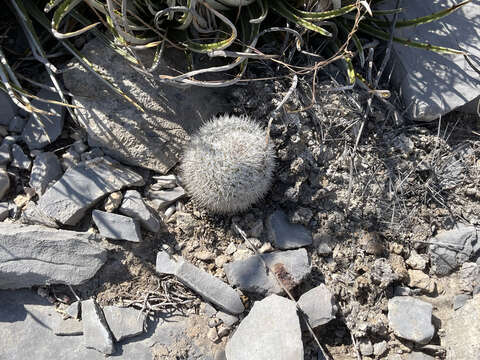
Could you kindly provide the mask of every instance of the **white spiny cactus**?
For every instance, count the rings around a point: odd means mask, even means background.
[[[245,116],[234,116],[224,115],[213,119],[203,125],[193,137],[184,152],[181,165],[182,179],[183,183],[195,203],[215,213],[232,213],[244,211],[264,196],[270,188],[275,165],[275,159],[273,146],[266,133],[257,123]]]

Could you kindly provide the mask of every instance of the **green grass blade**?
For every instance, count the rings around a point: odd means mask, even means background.
[[[287,7],[283,1],[269,0],[269,7],[282,16],[296,24],[303,27],[307,29],[328,37],[332,37],[331,33],[319,26],[314,24],[300,16],[294,13]]]
[[[395,25],[397,29],[398,28],[414,26],[421,25],[436,21],[444,17],[449,15],[472,1],[473,0],[467,0],[448,8],[440,11],[427,16],[419,17],[412,19],[400,21],[397,21]],[[384,27],[389,27],[391,22],[379,20],[374,18],[368,19],[374,22],[378,25]]]
[[[292,12],[301,17],[305,20],[316,21],[326,20],[344,15],[356,9],[356,4],[347,5],[338,9],[320,12],[311,12],[299,10],[297,9],[287,2],[286,1],[286,5]]]
[[[60,44],[62,44],[88,71],[92,72],[95,76],[115,93],[120,96],[141,111],[144,112],[144,109],[133,100],[129,97],[120,89],[96,70],[94,69],[94,65],[82,54],[77,50],[69,40],[65,40],[59,39]],[[27,11],[31,17],[36,19],[40,25],[50,32],[52,31],[50,26],[49,21],[46,17],[38,8],[34,2],[34,0],[24,0],[27,5],[28,3]]]
[[[59,39],[65,39],[71,37],[77,36],[99,25],[100,22],[95,23],[73,32],[65,33],[60,33],[59,30],[60,25],[65,16],[67,16],[77,5],[84,0],[67,0],[60,4],[54,13],[51,26],[52,28],[52,32],[55,37]]]
[[[406,39],[405,38],[393,37],[393,41],[404,45],[422,49],[440,53],[448,54],[465,55],[465,52],[460,50],[430,44],[426,43],[418,42]],[[376,29],[373,27],[364,23],[360,23],[359,30],[370,35],[389,42],[390,36],[388,33],[381,30]]]

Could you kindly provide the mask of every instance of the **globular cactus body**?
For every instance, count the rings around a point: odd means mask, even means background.
[[[184,152],[181,165],[182,179],[183,183],[194,202],[212,212],[224,214],[240,212],[247,209],[265,195],[270,188],[275,167],[275,159],[273,146],[266,133],[257,123],[245,116],[234,116],[224,115],[213,119],[203,125],[193,137]]]

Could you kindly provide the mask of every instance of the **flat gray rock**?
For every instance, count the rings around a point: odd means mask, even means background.
[[[139,224],[133,219],[129,217],[121,215],[106,212],[98,210],[94,210],[92,213],[92,218],[99,231],[101,237],[117,240],[124,240],[134,242],[140,242],[142,238]]]
[[[10,181],[9,176],[6,170],[1,168],[0,169],[0,200],[5,196],[8,191],[10,187]]]
[[[294,302],[285,298],[275,295],[271,295],[261,301],[255,302],[247,317],[242,321],[235,332],[226,345],[225,353],[228,360],[243,360],[247,359],[256,360],[303,360],[304,355],[300,324],[297,314],[296,306]]]
[[[157,69],[150,78],[135,70],[123,59],[97,39],[89,41],[81,51],[91,62],[99,66],[95,69],[113,82],[145,110],[143,113],[131,104],[112,92],[101,82],[76,61],[68,64],[69,70],[64,73],[65,86],[73,93],[73,104],[79,106],[76,112],[81,125],[86,129],[88,136],[88,142],[91,147],[101,147],[105,153],[125,163],[148,168],[165,174],[178,160],[182,150],[188,139],[187,133],[194,131],[204,122],[217,113],[227,111],[226,102],[220,91],[199,87],[179,88],[158,82],[159,74],[176,74],[169,67],[178,68],[184,61],[181,54],[169,49],[163,56]],[[151,55],[145,51],[140,55]],[[175,56],[170,60],[165,60],[171,56]]]
[[[24,360],[28,359],[45,360],[57,359],[80,360],[105,360],[105,354],[85,347],[83,336],[55,336],[54,331],[58,314],[53,305],[30,289],[11,291],[0,291],[0,340],[1,358],[8,360]],[[202,360],[213,360],[216,349],[221,348],[221,344],[214,344],[202,334],[198,334],[198,327],[207,328],[205,319],[205,324],[197,322],[192,318],[199,319],[197,315],[184,316],[160,313],[156,322],[149,321],[147,326],[148,332],[139,336],[132,341],[128,339],[116,344],[116,351],[111,359],[120,360],[155,360],[171,360],[170,354],[175,354],[175,350],[188,352],[189,359]],[[166,348],[169,355],[159,357],[158,349]],[[195,331],[189,331],[195,325]],[[181,343],[181,349],[176,345]]]
[[[64,106],[33,100],[32,105],[43,110],[47,111],[53,115],[38,116],[38,120],[30,115],[30,117],[22,132],[22,137],[26,143],[30,150],[41,149],[53,142],[59,137],[62,131],[64,122]],[[61,102],[61,98],[57,94],[45,89],[41,89],[37,95],[39,97],[43,99],[52,100]]]
[[[94,349],[104,354],[108,355],[113,354],[114,350],[115,350],[112,337],[101,309],[99,308],[94,299],[91,299],[82,301],[82,312],[83,336],[85,347]]]
[[[276,280],[274,275],[269,271],[268,273],[264,261],[269,268],[276,272],[278,277],[282,279],[283,283],[287,288],[291,289],[300,283],[311,271],[311,266],[306,249],[296,249],[298,250],[280,251],[252,256],[244,260],[235,261],[224,265],[224,269],[229,283],[234,286],[246,291],[262,295],[269,294],[281,294],[283,290]]]
[[[470,102],[479,95],[479,76],[468,64],[463,55],[447,55],[402,45],[394,42],[392,59],[396,62],[392,78],[393,84],[401,90],[403,101],[406,106],[409,117],[418,120],[430,121],[461,106]],[[473,1],[455,12],[439,20],[417,26],[399,28],[395,29],[395,35],[412,40],[463,50],[470,54],[473,59],[480,57],[480,48],[477,43],[480,36],[480,3]],[[416,1],[403,8],[398,20],[410,19],[427,15],[446,9],[460,2],[452,0],[438,1]],[[389,3],[385,7],[391,9],[393,5]]]
[[[28,226],[24,225],[0,223],[0,248],[7,251],[0,251],[0,289],[13,289],[58,283],[76,285],[80,284],[94,276],[106,260],[106,251],[93,243],[96,238],[95,234],[53,229],[36,225]]]
[[[223,324],[224,324],[229,327],[231,327],[239,321],[238,317],[231,315],[221,311],[217,311],[219,312],[216,312],[215,317],[221,320]]]
[[[2,143],[0,146],[0,166],[9,164],[11,160],[10,146],[8,143],[2,142]]]
[[[159,191],[151,190],[147,191],[147,197],[152,200],[157,210],[163,209],[167,207],[185,195],[185,190],[181,187],[176,187],[170,190],[157,190]]]
[[[59,228],[59,226],[55,220],[49,217],[42,212],[35,203],[31,201],[27,205],[23,210],[20,218],[20,222],[24,224],[31,225],[41,225],[53,228]]]
[[[9,206],[7,202],[1,202],[0,205],[0,221],[3,221],[8,217],[9,213]]]
[[[31,187],[35,189],[36,193],[40,196],[46,191],[47,187],[60,178],[63,174],[59,159],[54,153],[50,152],[44,152],[36,156],[34,160],[29,183]]]
[[[113,335],[114,339],[118,342],[125,339],[137,336],[143,333],[143,325],[145,317],[140,311],[132,308],[122,308],[114,306],[103,307],[103,312],[109,328]]]
[[[121,205],[119,209],[119,212],[125,215],[133,218],[139,221],[142,226],[147,230],[151,232],[156,233],[160,230],[160,224],[159,220],[149,209],[145,204],[139,192],[135,190],[128,190],[125,194]]]
[[[466,359],[477,359],[480,352],[480,293],[470,300],[461,308],[451,314],[450,318],[442,322],[442,326],[446,331],[445,336],[441,338],[441,345],[447,348],[447,360]]]
[[[287,215],[282,210],[277,210],[267,218],[267,227],[269,240],[277,249],[293,249],[310,245],[312,244],[312,235],[310,231],[302,225],[289,223]]]
[[[12,160],[10,165],[17,168],[26,170],[30,170],[31,165],[32,163],[29,157],[25,154],[20,146],[16,144],[12,144],[11,150]]]
[[[459,267],[470,258],[473,253],[480,249],[480,245],[478,242],[478,237],[477,230],[474,226],[461,224],[458,224],[454,229],[442,232],[430,240],[429,252],[432,266],[431,267],[432,272],[437,275],[447,275]]]
[[[79,165],[68,169],[65,173],[53,186],[48,189],[38,202],[39,209],[48,216],[66,225],[75,225],[82,219],[88,209],[103,197],[113,192],[128,186],[141,186],[145,183],[142,177],[128,168],[105,157],[102,157],[80,163]]]
[[[65,311],[70,317],[74,319],[78,319],[80,318],[81,306],[81,301],[76,301],[69,305]]]
[[[8,126],[11,119],[15,114],[16,112],[17,107],[10,98],[8,94],[7,95],[4,91],[0,91],[0,125],[4,126]]]
[[[17,133],[21,133],[25,126],[26,122],[26,120],[18,115],[16,115],[12,118],[11,119],[8,127],[8,131],[11,132]]]
[[[244,307],[237,292],[224,282],[201,269],[185,261],[181,258],[177,260],[169,257],[167,253],[160,251],[157,255],[156,270],[158,273],[175,275],[180,281],[200,295],[206,300],[214,304],[226,312],[233,314],[239,314],[244,311]]]
[[[322,284],[301,295],[297,303],[307,317],[310,325],[313,328],[323,325],[335,318],[334,297],[325,285]]]
[[[57,321],[53,330],[55,335],[60,336],[72,336],[83,335],[83,325],[79,320],[70,318],[65,320],[58,316],[57,317]]]
[[[405,296],[391,298],[388,303],[388,318],[390,326],[393,330],[395,335],[401,338],[415,342],[424,345],[429,343],[435,333],[435,329],[432,323],[432,305],[428,303],[412,297]]]

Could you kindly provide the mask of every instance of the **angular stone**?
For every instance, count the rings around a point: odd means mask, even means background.
[[[420,270],[408,270],[408,274],[409,280],[408,286],[420,289],[424,291],[428,294],[434,293],[436,289],[436,285],[435,281],[426,274]]]
[[[0,200],[6,195],[10,188],[10,181],[9,176],[6,170],[2,168],[0,168]]]
[[[388,347],[388,345],[386,341],[380,341],[382,342],[375,343],[373,346],[373,354],[377,356],[381,356],[382,355],[387,351]]]
[[[145,204],[139,192],[135,190],[128,190],[125,194],[121,205],[119,209],[119,212],[127,216],[137,219],[144,228],[151,232],[156,233],[160,230],[160,223],[157,217],[156,218]]]
[[[169,257],[164,251],[157,254],[157,260],[156,271],[159,273],[175,275],[180,281],[203,297],[206,300],[216,305],[223,310],[229,313],[235,314],[239,314],[244,311],[244,307],[237,292],[224,282],[201,269],[185,261],[181,258],[177,260]]]
[[[83,333],[83,326],[81,322],[75,319],[71,319],[71,318],[65,320],[60,317],[58,317],[54,330],[54,334],[58,336],[69,336],[82,335]]]
[[[298,250],[281,251],[252,256],[247,259],[232,262],[224,265],[224,270],[230,284],[238,287],[242,290],[262,295],[269,294],[279,294],[284,291],[271,272],[267,272],[265,264],[276,273],[287,289],[291,289],[297,285],[310,273],[311,269],[306,249],[296,249]]]
[[[135,242],[140,242],[142,238],[139,224],[133,219],[129,217],[120,215],[97,210],[94,210],[92,214],[92,218],[99,231],[101,237],[117,240],[123,240]]]
[[[432,323],[432,305],[428,303],[412,297],[404,296],[391,298],[388,303],[388,315],[389,323],[396,336],[408,340],[424,345],[429,343],[435,333],[435,329]]]
[[[29,157],[25,154],[20,146],[16,144],[13,144],[11,148],[12,159],[11,166],[26,170],[29,170],[31,166],[31,161]]]
[[[39,116],[37,120],[31,115],[22,133],[22,137],[26,143],[30,150],[41,149],[53,142],[59,137],[63,129],[64,117],[64,107],[60,105],[33,100],[32,105],[53,114],[49,115]],[[43,99],[52,100],[61,102],[61,98],[57,94],[45,89],[41,89],[37,95],[39,97]]]
[[[295,303],[285,298],[275,295],[271,295],[261,301],[255,302],[247,317],[242,321],[235,332],[226,345],[225,353],[228,360],[243,360],[247,359],[258,360],[300,360],[304,358],[303,346],[300,326]]]
[[[61,223],[68,225],[74,225],[80,221],[88,209],[93,206],[96,202],[109,193],[120,190],[125,187],[130,186],[142,186],[144,182],[143,178],[133,171],[124,166],[105,157],[80,163],[78,166],[68,169],[62,177],[51,187],[50,187],[40,199],[38,203],[39,208],[48,216],[55,219]]]
[[[473,252],[480,249],[480,245],[478,241],[477,229],[473,226],[461,224],[458,224],[454,229],[442,232],[430,240],[429,252],[432,266],[431,269],[436,275],[446,275],[450,273],[460,266],[470,258]]]
[[[91,242],[97,238],[94,234],[52,229],[46,227],[35,225],[30,226],[0,223],[0,248],[9,250],[0,252],[0,289],[11,289],[59,283],[64,284],[78,285],[94,276],[106,260],[106,251]]]
[[[94,299],[90,299],[82,301],[82,320],[84,337],[84,343],[87,348],[92,348],[102,353],[109,355],[114,352],[114,345],[113,340],[104,316],[101,309],[99,308]]]
[[[0,147],[0,166],[5,165],[7,165],[11,160],[10,146],[8,143],[2,142],[2,143]]]
[[[480,293],[468,301],[463,307],[452,313],[450,318],[442,322],[442,327],[445,328],[445,336],[441,338],[441,345],[447,348],[447,360],[464,359],[477,359],[480,352]]]
[[[8,94],[7,95],[4,91],[0,91],[0,125],[7,126],[8,126],[9,123],[11,119],[15,114],[16,110],[16,106],[10,98]]]
[[[75,319],[79,319],[80,315],[81,307],[81,301],[76,301],[69,305],[65,311],[71,318]]]
[[[76,110],[80,124],[87,130],[89,146],[99,146],[109,155],[125,163],[148,168],[165,174],[178,161],[180,153],[188,139],[187,133],[194,131],[205,121],[217,113],[226,111],[226,102],[220,91],[198,87],[181,88],[157,82],[160,74],[177,74],[172,68],[178,69],[184,61],[181,54],[172,50],[166,51],[151,79],[147,79],[144,74],[133,69],[128,62],[103,45],[97,38],[83,46],[82,53],[96,65],[96,69],[128,95],[143,108],[144,112],[140,111],[133,105],[112,92],[100,81],[76,61],[68,65],[69,71],[64,73],[65,86],[74,94],[73,104],[79,106]],[[152,56],[144,51],[141,55]]]
[[[412,250],[409,257],[406,261],[406,264],[410,266],[413,269],[420,270],[424,270],[428,262],[429,261],[420,255],[414,250]]]
[[[59,228],[59,226],[54,219],[49,217],[42,212],[34,202],[29,202],[26,207],[22,211],[20,219],[21,223],[29,225],[42,225],[53,228]]]
[[[118,342],[131,337],[134,337],[143,333],[143,325],[145,317],[140,311],[132,308],[122,308],[114,306],[107,306],[102,309],[109,328],[113,335],[114,339]]]
[[[63,172],[61,167],[60,162],[55,154],[51,152],[46,152],[44,153],[40,153],[34,160],[29,184],[37,193],[40,197],[46,191],[47,187],[57,180],[62,176]]]
[[[293,249],[310,245],[312,244],[312,233],[302,225],[289,223],[287,216],[283,211],[277,210],[267,218],[267,225],[269,240],[277,249]]]
[[[392,79],[392,83],[401,90],[403,101],[407,109],[407,114],[411,119],[428,121],[433,120],[446,113],[473,100],[479,95],[478,84],[478,75],[461,54],[457,55],[442,54],[396,43],[394,41],[392,60],[395,64]],[[480,51],[477,41],[480,36],[480,5],[476,2],[470,2],[456,11],[438,21],[429,22],[420,26],[396,28],[395,35],[407,39],[463,50],[470,55],[472,59],[480,58]],[[400,13],[398,20],[410,19],[428,15],[446,9],[459,3],[452,0],[442,1],[414,1]],[[454,36],[457,29],[462,29],[462,36]],[[392,9],[391,3],[385,5],[386,8]]]
[[[239,321],[238,317],[231,315],[221,311],[217,311],[215,315],[218,320],[219,318],[222,322],[224,324],[229,327],[231,327]]]
[[[176,201],[181,198],[185,195],[185,190],[181,187],[176,187],[170,190],[165,190],[155,191],[149,190],[147,194],[147,198],[151,199],[157,210],[163,209]]]
[[[466,304],[466,302],[472,298],[472,296],[467,294],[459,294],[454,297],[453,305],[453,309],[456,310],[460,309],[462,307]]]
[[[327,323],[335,318],[334,297],[325,285],[322,284],[301,295],[297,303],[307,318],[311,327],[314,328]]]
[[[0,221],[3,221],[8,217],[9,213],[9,206],[7,202],[4,202],[0,203]]]
[[[26,121],[25,119],[17,115],[10,120],[9,126],[8,128],[9,132],[20,133],[21,133],[24,127],[25,127]]]

